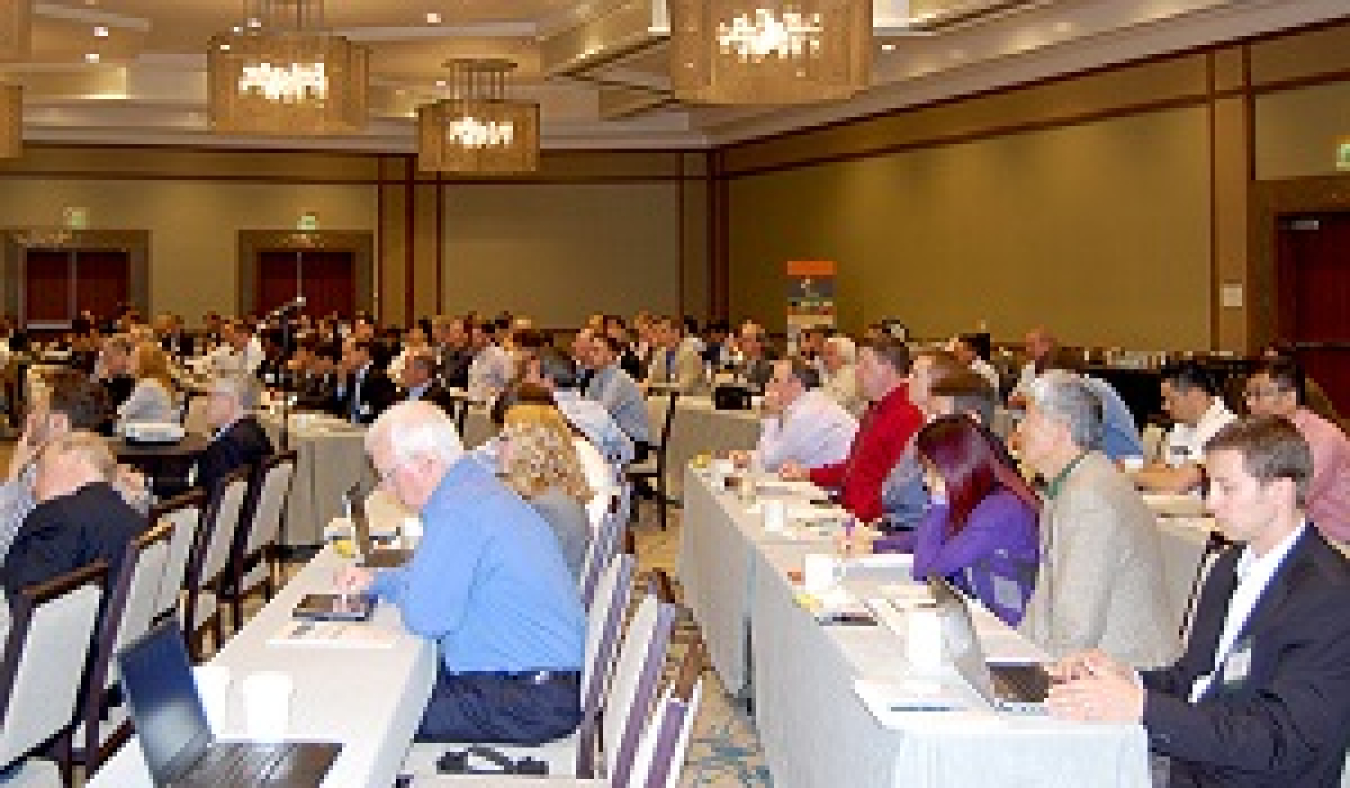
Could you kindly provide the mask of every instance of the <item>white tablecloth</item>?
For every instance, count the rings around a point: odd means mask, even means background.
[[[210,663],[230,667],[232,682],[223,738],[237,737],[243,730],[243,712],[239,689],[242,678],[258,670],[286,671],[294,683],[288,739],[339,742],[344,747],[322,785],[344,788],[363,786],[386,788],[393,783],[423,712],[435,679],[436,657],[434,644],[404,631],[397,610],[386,603],[378,608],[372,623],[396,633],[392,648],[331,648],[266,644],[289,618],[292,608],[304,593],[331,590],[333,575],[343,562],[330,548],[319,553]],[[136,788],[152,784],[134,737],[87,784],[92,788]]]

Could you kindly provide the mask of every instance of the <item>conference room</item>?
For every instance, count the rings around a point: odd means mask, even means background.
[[[386,3],[379,0],[0,0],[0,460],[1,607],[0,785],[415,785],[556,780],[620,786],[956,786],[1341,785],[1350,721],[1307,700],[1350,693],[1336,670],[1350,533],[1350,326],[1343,325],[1350,200],[1350,12],[1343,1],[680,0]],[[1004,692],[1012,671],[1033,682],[1028,701]]]

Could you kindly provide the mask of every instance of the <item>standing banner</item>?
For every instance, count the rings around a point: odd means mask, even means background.
[[[787,331],[789,351],[795,354],[801,330],[818,326],[833,328],[836,324],[835,293],[836,261],[790,261],[786,262],[787,286]]]

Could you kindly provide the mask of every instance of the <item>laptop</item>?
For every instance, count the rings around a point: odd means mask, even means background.
[[[273,786],[293,788],[310,788],[320,785],[342,747],[334,743],[301,743],[219,742],[214,739],[192,675],[184,641],[177,620],[170,617],[117,653],[117,661],[123,688],[141,748],[156,786]]]
[[[292,610],[292,618],[316,621],[332,621],[363,622],[369,620],[373,614],[376,602],[372,595],[361,593],[342,594],[338,593],[311,593],[304,596]]]
[[[364,498],[358,484],[348,489],[344,494],[350,514],[352,524],[354,544],[361,558],[360,565],[371,568],[393,568],[403,566],[411,560],[412,554],[411,550],[377,548],[372,537]]]
[[[1050,675],[1043,665],[1035,663],[988,663],[982,649],[968,604],[961,593],[944,578],[930,576],[928,582],[941,619],[943,643],[958,673],[982,699],[998,710],[1022,714],[1046,714],[1045,703],[1051,683]]]

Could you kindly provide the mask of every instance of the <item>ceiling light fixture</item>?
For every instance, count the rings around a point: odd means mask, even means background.
[[[355,133],[367,122],[368,50],[325,29],[323,0],[247,0],[247,32],[214,36],[208,51],[208,77],[211,127],[220,133],[294,136]]]
[[[872,0],[669,0],[671,24],[672,83],[677,96],[685,101],[720,104],[790,104],[847,98],[866,88],[870,77],[872,44]]]
[[[0,0],[0,61],[26,61],[31,55],[31,36],[33,0]]]
[[[425,17],[428,25],[438,25],[442,23],[442,15],[436,12],[428,12]]]
[[[535,171],[539,161],[539,103],[506,99],[506,75],[516,67],[514,62],[502,59],[456,59],[446,63],[452,70],[453,97],[418,108],[418,167],[424,171],[487,174],[508,174]]]
[[[99,53],[87,53],[84,57],[85,61],[90,64],[96,64],[100,62],[100,57]]]
[[[105,26],[96,26],[93,30],[93,36],[100,38],[107,38],[109,35],[109,29]]]

